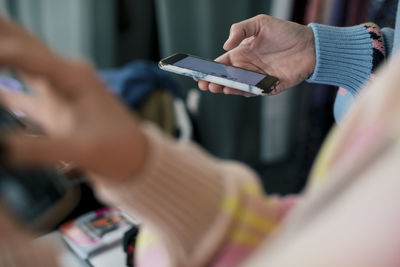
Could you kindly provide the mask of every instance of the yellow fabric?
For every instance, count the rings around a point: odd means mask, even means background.
[[[311,171],[309,183],[317,183],[324,180],[323,179],[323,178],[328,170],[333,156],[333,152],[334,150],[337,146],[338,140],[337,135],[334,134],[337,130],[336,128],[330,132],[321,149],[318,155]]]

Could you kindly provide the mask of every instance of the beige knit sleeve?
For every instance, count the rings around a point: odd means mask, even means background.
[[[97,188],[98,195],[106,202],[111,205],[117,206],[129,214],[140,219],[146,227],[161,238],[164,244],[168,244],[167,248],[172,266],[205,266],[210,259],[217,253],[232,226],[232,217],[220,211],[224,196],[238,196],[241,181],[252,181],[258,185],[256,175],[241,163],[224,162],[209,155],[193,144],[179,142],[163,135],[160,131],[153,126],[147,125],[143,127],[149,142],[149,155],[147,161],[140,174],[121,184],[110,187]]]

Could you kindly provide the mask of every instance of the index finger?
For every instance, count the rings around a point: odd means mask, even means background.
[[[64,95],[71,95],[84,85],[88,85],[87,90],[96,85],[93,81],[95,76],[92,69],[88,64],[84,64],[65,59],[55,54],[41,41],[29,32],[5,18],[0,16],[0,67],[12,69],[20,73],[26,73],[42,77],[49,80],[53,84],[55,89],[59,91],[63,91]]]
[[[32,73],[39,72],[43,72],[45,73],[50,72],[51,68],[49,63],[54,59],[50,50],[43,43],[30,33],[18,25],[6,18],[0,16],[0,66],[14,68]]]
[[[232,49],[238,46],[243,40],[252,36],[257,35],[260,29],[260,25],[259,20],[261,20],[261,15],[259,15],[254,17],[232,25],[230,29],[230,34],[228,39],[225,43],[223,47],[227,51]]]

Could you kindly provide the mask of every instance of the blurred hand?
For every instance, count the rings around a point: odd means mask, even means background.
[[[93,182],[104,184],[112,183],[127,178],[140,168],[144,161],[147,143],[136,118],[112,96],[98,78],[93,68],[87,64],[66,60],[52,53],[44,44],[21,28],[5,20],[0,18],[0,67],[5,67],[13,69],[20,73],[35,91],[31,94],[0,91],[0,102],[10,109],[24,111],[30,119],[42,127],[47,136],[34,137],[21,133],[3,135],[1,140],[4,149],[3,161],[10,163],[41,165],[51,165],[57,163],[61,160],[74,163],[90,174]]]
[[[12,216],[5,211],[1,202],[0,203],[0,267],[18,266],[21,267],[35,266],[50,267],[59,267],[57,259],[57,248],[52,244],[44,243],[46,242],[33,241],[34,236],[26,231],[19,225],[17,221],[13,220]]]
[[[301,82],[311,75],[315,67],[315,48],[313,32],[310,27],[291,22],[278,19],[265,15],[259,15],[231,26],[229,39],[224,43],[224,49],[228,52],[217,58],[218,62],[272,75],[280,79],[280,83],[277,87],[271,94],[276,94]],[[211,83],[204,81],[199,81],[198,85],[201,90],[208,90],[214,93],[236,94],[247,96],[253,96],[253,94]]]

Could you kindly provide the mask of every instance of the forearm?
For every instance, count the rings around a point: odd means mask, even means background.
[[[216,250],[211,246],[200,245],[207,239],[211,239],[213,244],[221,242],[224,234],[222,229],[229,228],[229,220],[220,223],[221,231],[212,236],[208,235],[208,227],[215,222],[220,221],[219,214],[219,207],[225,190],[235,190],[235,188],[226,189],[225,182],[221,177],[218,161],[194,146],[177,142],[164,135],[152,125],[143,127],[147,139],[148,147],[146,162],[139,172],[132,176],[130,180],[111,186],[97,186],[97,193],[107,202],[120,208],[133,216],[137,217],[164,241],[175,251],[169,253],[174,261],[187,266],[194,266],[207,257],[194,255],[202,250],[204,254],[211,254]]]
[[[131,180],[112,187],[102,187],[97,188],[99,194],[108,203],[119,207],[130,214],[139,218],[143,221],[143,225],[154,233],[167,251],[168,257],[173,266],[207,266],[211,261],[232,259],[229,255],[230,247],[238,247],[237,242],[240,238],[249,234],[249,238],[256,242],[249,248],[242,244],[246,253],[239,256],[238,261],[246,256],[272,232],[295,201],[287,200],[281,201],[280,197],[266,200],[255,174],[242,164],[221,161],[212,157],[194,145],[186,143],[179,143],[160,134],[158,130],[147,128],[146,132],[150,151],[146,164],[139,175],[135,175]],[[250,235],[257,231],[256,238]],[[154,259],[158,256],[146,258]]]

